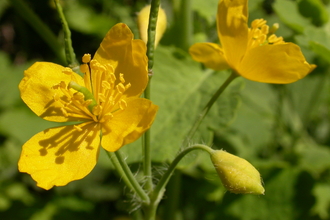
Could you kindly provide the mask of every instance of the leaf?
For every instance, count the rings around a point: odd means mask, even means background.
[[[305,170],[307,171],[316,177],[319,177],[319,175],[330,167],[330,148],[326,146],[322,146],[306,144],[304,143],[305,144],[301,144],[297,147],[297,151],[300,155],[300,167]]]
[[[299,10],[302,15],[306,17],[311,19],[312,23],[316,26],[320,26],[326,23],[329,19],[329,15],[324,5],[321,0],[300,0],[298,4]]]
[[[326,27],[319,28],[311,27],[307,27],[304,31],[303,36],[299,36],[298,38],[298,42],[301,42],[305,44],[311,48],[316,54],[322,57],[322,58],[330,63],[330,34],[329,30],[330,24]]]
[[[311,22],[300,14],[298,10],[297,3],[293,1],[283,0],[276,0],[273,7],[277,14],[283,22],[294,30],[299,33],[303,32],[305,27],[311,26]]]
[[[329,219],[330,198],[330,188],[329,184],[321,183],[317,183],[314,187],[312,192],[316,199],[316,201],[313,207],[312,208],[312,213],[318,215],[321,219],[325,219],[323,220]]]
[[[30,64],[31,63],[27,63],[23,65],[17,66],[12,65],[8,57],[5,53],[0,52],[0,64],[1,62],[0,69],[0,100],[1,100],[0,104],[0,108],[5,108],[10,107],[18,103],[20,103],[20,98],[19,94],[18,85],[20,81],[23,77],[23,73],[25,69],[27,69]]]
[[[0,133],[4,134],[17,140],[22,144],[30,138],[35,134],[45,129],[56,126],[59,126],[59,124],[52,122],[47,121],[40,118],[33,113],[26,107],[21,109],[14,109],[3,112],[0,116]]]
[[[210,0],[206,1],[202,0],[193,0],[191,1],[192,9],[196,11],[210,23],[214,22],[215,20],[216,15],[217,11],[218,0]]]

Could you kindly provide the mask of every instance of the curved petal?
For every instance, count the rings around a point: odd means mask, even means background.
[[[18,165],[20,172],[25,172],[31,175],[34,180],[36,181],[38,186],[47,190],[55,186],[62,186],[67,184],[72,181],[80,179],[89,174],[96,164],[99,152],[100,136],[99,138],[100,132],[98,124],[92,123],[84,123],[76,126],[72,125],[48,129],[37,134],[24,144]]]
[[[189,48],[189,52],[192,57],[195,61],[203,63],[206,67],[216,70],[221,70],[228,69],[229,67],[224,57],[223,51],[221,47],[217,44],[211,43],[196,43]]]
[[[94,57],[96,60],[102,64],[110,63],[114,68],[118,83],[119,81],[119,74],[123,72],[126,83],[131,83],[131,87],[125,93],[126,97],[135,96],[140,96],[144,90],[147,84],[148,80],[147,60],[146,53],[146,47],[145,43],[141,40],[133,40],[133,35],[131,31],[126,24],[120,23],[111,28],[101,43],[101,44]]]
[[[254,81],[268,83],[285,84],[294,82],[304,77],[313,70],[316,66],[312,64],[308,64],[305,59],[299,47],[292,43],[285,43],[287,44],[268,45],[257,47],[248,51],[248,52],[237,69],[238,73],[245,78]]]
[[[53,63],[43,62],[36,62],[29,68],[24,72],[24,77],[20,83],[19,88],[21,95],[22,100],[26,103],[31,110],[40,117],[49,121],[62,122],[73,120],[73,118],[65,117],[60,109],[63,105],[58,102],[54,102],[54,95],[56,92],[52,87],[58,84],[62,81],[68,83],[73,80],[82,85],[84,85],[81,77],[72,71],[72,75],[68,75],[62,72],[65,67]]]
[[[235,67],[241,60],[245,53],[247,48],[248,36],[248,28],[247,24],[248,16],[247,0],[220,0],[218,7],[217,19],[218,35],[226,58],[228,63],[231,67]]]
[[[149,100],[141,98],[136,98],[127,100],[127,108],[123,111],[119,112],[118,114],[114,114],[114,116],[102,129],[102,147],[108,151],[112,152],[116,151],[120,148],[125,145],[133,142],[139,138],[147,129],[149,129],[153,122],[157,111],[158,111],[158,106],[155,105]]]

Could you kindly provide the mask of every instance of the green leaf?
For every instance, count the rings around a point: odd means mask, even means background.
[[[330,148],[326,146],[322,146],[306,144],[301,144],[297,147],[297,151],[300,155],[300,167],[305,170],[307,171],[316,177],[317,177],[326,170],[329,169],[330,165]]]
[[[3,112],[0,116],[0,133],[4,134],[17,140],[22,144],[30,138],[35,134],[45,129],[56,126],[62,125],[64,124],[59,124],[54,122],[50,122],[42,119],[37,116],[33,113],[26,107],[21,109],[14,109]]]
[[[20,98],[19,94],[18,85],[20,81],[23,77],[23,73],[25,69],[27,69],[30,64],[28,63],[19,66],[15,66],[11,64],[9,59],[7,55],[4,53],[0,52],[0,64],[1,62],[0,69],[0,100],[1,100],[0,104],[0,108],[5,108],[10,107],[16,104],[20,103]]]
[[[324,5],[321,0],[300,0],[298,4],[299,10],[302,15],[306,17],[311,19],[312,23],[316,26],[320,26],[326,23],[329,19],[329,15]]]
[[[328,26],[320,28],[312,27],[307,27],[304,32],[303,35],[298,37],[298,42],[300,42],[308,46],[310,46],[313,51],[318,55],[322,57],[322,58],[330,63],[330,30],[329,32],[330,23]]]
[[[294,30],[299,33],[303,32],[305,27],[311,26],[311,22],[300,14],[298,10],[297,3],[293,1],[283,0],[276,0],[273,7],[275,11],[280,18],[286,25],[290,27]]]
[[[202,0],[193,0],[191,1],[192,9],[196,11],[197,11],[198,14],[203,17],[210,23],[214,22],[215,20],[216,15],[217,11],[218,0],[210,0],[206,1]]]
[[[312,192],[316,199],[316,201],[313,207],[312,208],[312,213],[318,215],[321,219],[325,219],[323,220],[329,219],[330,198],[330,185],[328,184],[323,183],[319,183],[315,185]]]

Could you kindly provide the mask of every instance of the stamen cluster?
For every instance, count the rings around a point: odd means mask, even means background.
[[[286,43],[283,41],[283,37],[278,37],[274,34],[275,32],[278,28],[278,24],[274,24],[270,31],[270,29],[268,25],[266,25],[267,21],[263,19],[255,19],[252,23],[250,29],[249,27],[248,45],[248,49],[251,49],[255,47],[264,45],[269,44],[281,44]]]
[[[60,108],[63,113],[66,117],[71,117],[77,119],[86,121],[90,120],[101,123],[112,119],[115,112],[122,111],[127,107],[127,103],[124,98],[123,94],[132,85],[129,83],[125,84],[124,74],[119,74],[118,80],[116,76],[115,76],[113,67],[109,64],[103,65],[95,60],[91,60],[91,56],[89,54],[85,54],[82,59],[83,63],[79,69],[84,73],[84,86],[80,85],[72,79],[72,80],[68,85],[63,81],[58,84],[53,86],[53,89],[57,90],[54,95],[54,101],[60,103],[61,107]],[[69,75],[73,75],[73,71],[69,68],[65,68],[62,72]]]

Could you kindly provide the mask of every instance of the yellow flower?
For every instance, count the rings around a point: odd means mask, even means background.
[[[80,179],[89,174],[96,164],[101,146],[106,150],[111,152],[116,151],[123,146],[136,140],[150,127],[155,117],[158,107],[149,100],[139,97],[144,90],[148,81],[146,47],[142,40],[133,40],[133,34],[127,26],[121,23],[114,26],[106,35],[92,60],[89,54],[84,54],[81,70],[84,74],[83,78],[70,69],[53,63],[37,62],[24,72],[24,77],[19,85],[22,99],[34,113],[46,120],[58,122],[71,122],[72,125],[58,127],[47,129],[35,135],[23,145],[18,165],[21,172],[29,173],[40,188],[49,189],[55,186],[62,186],[74,180]]]
[[[294,82],[304,77],[313,70],[317,66],[307,63],[299,47],[292,43],[284,42],[282,37],[276,37],[266,24],[265,19],[257,19],[253,21],[249,29],[247,24],[248,18],[248,11],[247,0],[220,0],[218,5],[217,22],[218,35],[222,46],[212,43],[198,43],[191,46],[190,53],[193,59],[204,64],[209,68],[216,70],[221,70],[231,68],[238,74],[250,80],[259,82],[270,83],[277,83],[282,84]]]

